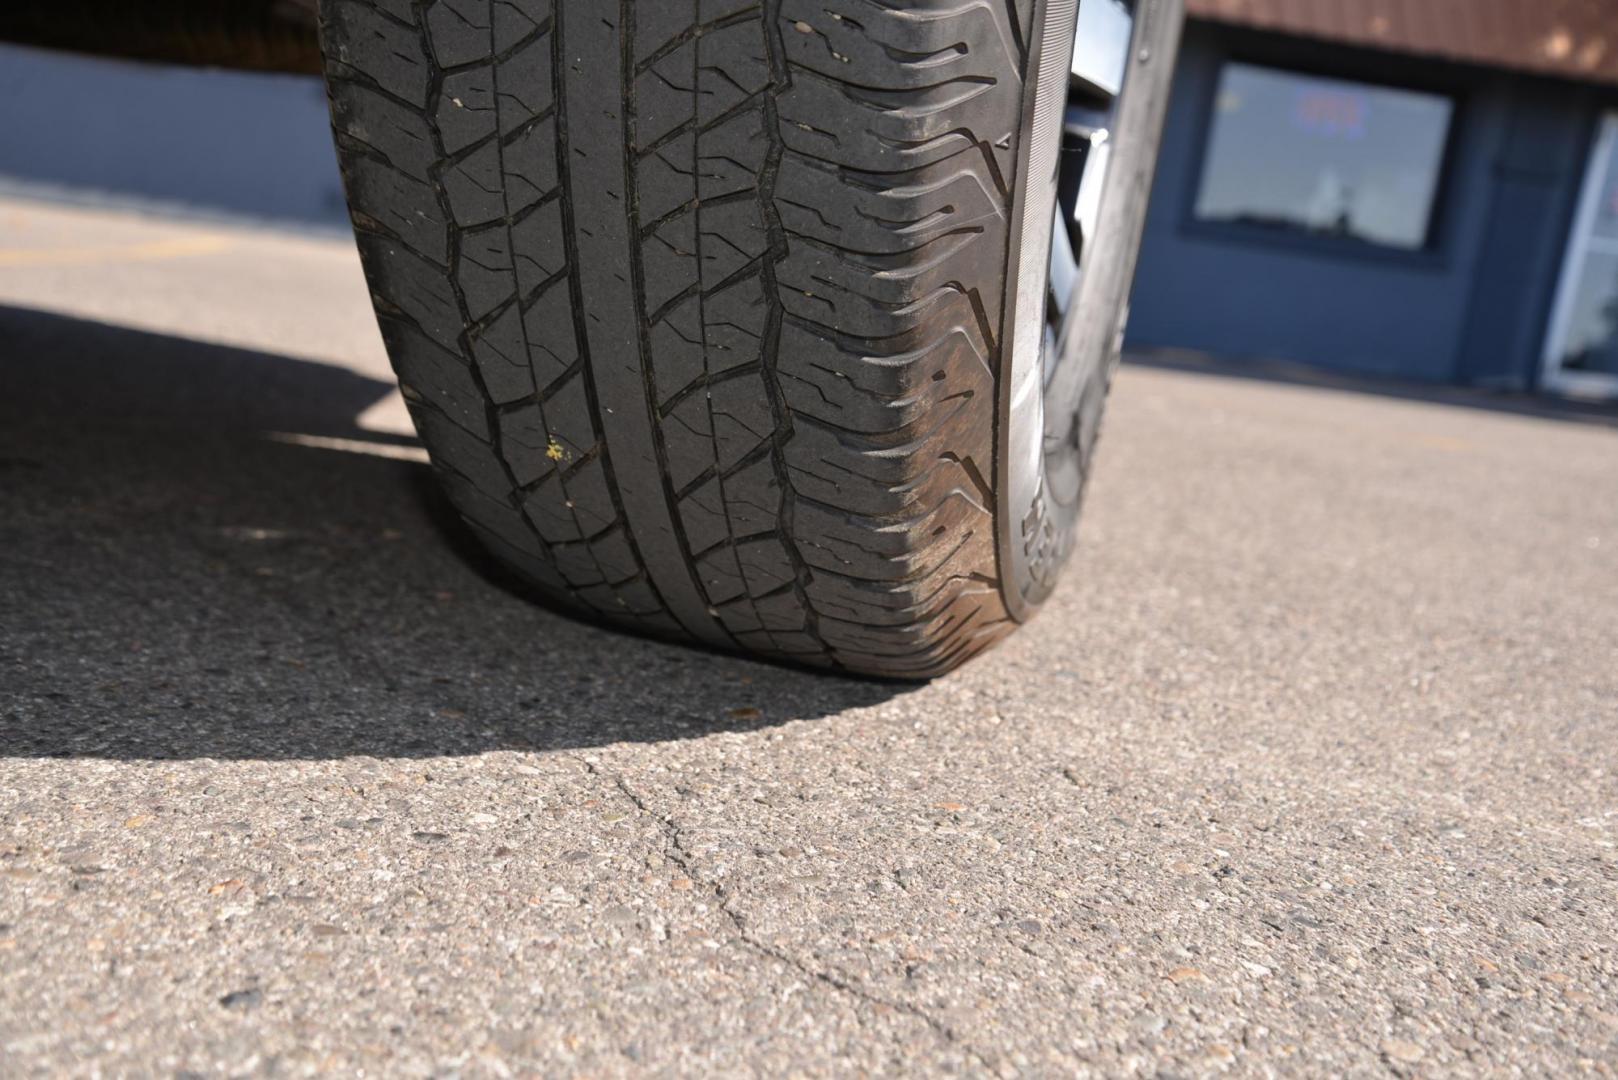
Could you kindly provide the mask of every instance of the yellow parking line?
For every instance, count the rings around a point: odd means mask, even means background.
[[[21,249],[0,249],[0,267],[92,264],[109,262],[162,260],[212,254],[227,249],[231,244],[230,238],[218,235],[203,235],[112,246]]]

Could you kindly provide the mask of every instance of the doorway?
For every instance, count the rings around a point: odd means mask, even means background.
[[[1567,250],[1543,359],[1542,386],[1551,392],[1586,398],[1618,399],[1618,111],[1605,115],[1598,131]]]

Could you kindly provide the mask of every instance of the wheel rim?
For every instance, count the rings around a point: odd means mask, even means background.
[[[1053,212],[1042,370],[1045,398],[1041,412],[1045,421],[1043,447],[1048,496],[1065,506],[1076,500],[1083,485],[1084,453],[1099,417],[1099,403],[1053,401],[1050,389],[1071,328],[1081,319],[1092,317],[1078,300],[1086,253],[1101,226],[1101,215],[1134,28],[1134,0],[1080,0],[1067,106],[1064,112],[1055,207]],[[1068,363],[1097,362],[1094,357],[1073,357]]]
[[[1019,199],[1014,228],[1017,239],[1003,358],[1000,460],[997,465],[1004,501],[999,538],[1007,606],[1016,619],[1025,619],[1052,589],[1070,545],[1071,522],[1082,486],[1087,431],[1093,433],[1102,395],[1093,391],[1100,357],[1108,351],[1092,341],[1103,326],[1110,343],[1121,300],[1107,300],[1109,277],[1104,269],[1085,276],[1085,267],[1113,262],[1116,228],[1097,230],[1100,218],[1112,216],[1102,197],[1102,184],[1131,155],[1114,151],[1116,122],[1123,117],[1125,72],[1136,66],[1135,35],[1150,22],[1155,2],[1177,6],[1176,0],[1048,0],[1042,8],[1039,50],[1032,66]],[[1051,280],[1058,282],[1059,300],[1052,302]]]

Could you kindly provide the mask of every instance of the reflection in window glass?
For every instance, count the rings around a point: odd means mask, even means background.
[[[1577,285],[1570,318],[1566,348],[1562,361],[1563,370],[1594,372],[1618,375],[1618,255],[1595,252],[1588,257]]]
[[[1387,247],[1416,250],[1426,247],[1453,109],[1452,100],[1434,95],[1315,77],[1240,64],[1228,64],[1222,73],[1202,184],[1196,206],[1198,219],[1334,236]]]
[[[1610,139],[1605,161],[1593,167],[1605,169],[1600,181],[1591,229],[1593,235],[1598,241],[1618,243],[1618,138]]]

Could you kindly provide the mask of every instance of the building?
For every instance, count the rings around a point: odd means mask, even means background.
[[[1618,0],[1188,0],[1189,15],[1138,276],[1129,338],[1132,348],[1190,348],[1226,358],[1293,361],[1345,372],[1596,397],[1618,397]]]

